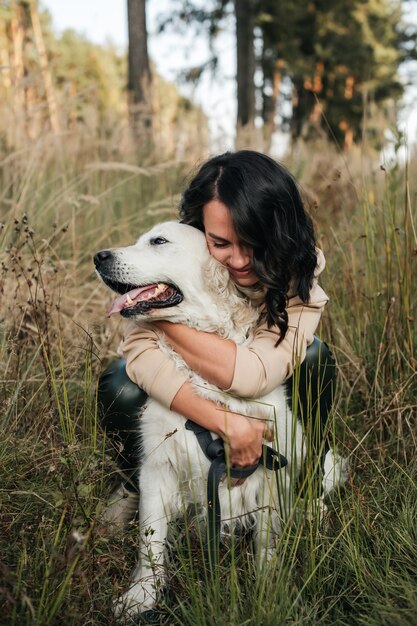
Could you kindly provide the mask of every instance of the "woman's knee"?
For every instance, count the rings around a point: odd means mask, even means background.
[[[328,366],[331,368],[335,368],[335,360],[327,344],[315,336],[312,343],[307,347],[304,363],[306,367],[318,367],[323,368]]]
[[[335,360],[327,344],[315,337],[312,343],[307,349],[305,360],[301,363],[287,383],[287,391],[292,399],[296,393],[298,410],[304,423],[309,422],[311,418],[321,424],[324,429],[328,416],[332,407],[336,385],[336,365]]]
[[[336,362],[327,344],[316,337],[315,336],[312,344],[307,348],[306,357],[300,368],[300,374],[313,393],[315,402],[320,402],[322,409],[328,412],[332,406],[336,387]]]
[[[126,362],[122,359],[111,363],[100,376],[98,387],[98,411],[100,420],[104,429],[108,431],[121,431],[134,429],[137,416],[140,409],[147,400],[147,394],[137,385],[130,380],[126,372]]]
[[[116,462],[127,478],[135,478],[139,461],[138,450],[139,437],[138,416],[140,409],[147,399],[147,394],[128,378],[126,371],[126,364],[124,360],[118,360],[109,365],[100,377],[98,385],[98,414],[102,427],[105,432],[113,450]]]

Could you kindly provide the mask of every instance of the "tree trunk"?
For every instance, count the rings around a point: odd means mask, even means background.
[[[25,30],[22,17],[22,10],[19,4],[18,8],[13,6],[13,10],[10,25],[10,36],[12,43],[11,65],[13,114],[14,122],[12,132],[9,141],[13,145],[17,146],[24,142],[25,139],[26,121],[23,82],[24,76],[24,70],[23,53],[25,37]]]
[[[52,78],[49,67],[46,49],[45,45],[38,10],[35,1],[31,0],[29,6],[32,25],[35,43],[38,52],[42,78],[44,86],[48,109],[51,128],[56,135],[60,132],[60,126],[58,113]]]
[[[266,153],[270,153],[273,134],[277,130],[275,121],[277,110],[277,105],[280,92],[283,68],[285,67],[285,62],[281,59],[277,59],[274,64],[272,80],[272,93],[268,100],[268,105],[265,109],[263,122],[264,122],[263,130],[264,144],[263,149]]]
[[[128,32],[129,40],[128,63],[128,82],[130,122],[135,139],[140,143],[145,152],[149,151],[152,139],[152,85],[147,46],[146,11],[145,0],[128,0],[127,4],[128,12]]]
[[[236,31],[237,51],[237,134],[236,143],[237,147],[251,146],[256,142],[255,133],[255,87],[254,83],[255,65],[254,40],[254,24],[255,20],[254,15],[254,0],[235,0]]]
[[[8,114],[12,120],[15,114],[13,105],[12,90],[12,75],[11,71],[12,61],[9,50],[9,43],[6,28],[5,20],[0,20],[0,63],[2,67],[0,74],[3,84],[5,102],[9,104]],[[10,150],[13,146],[14,124],[8,123],[5,128],[6,140],[6,145]]]

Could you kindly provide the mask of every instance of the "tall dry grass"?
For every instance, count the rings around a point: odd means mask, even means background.
[[[93,274],[92,253],[104,247],[129,242],[154,222],[175,216],[178,195],[194,163],[168,162],[139,167],[109,146],[84,143],[82,138],[66,143],[45,137],[23,150],[7,155],[0,164],[1,233],[0,452],[1,543],[0,558],[1,624],[114,624],[110,600],[127,585],[137,546],[137,528],[110,538],[98,532],[97,521],[116,468],[105,452],[106,442],[98,426],[95,393],[97,379],[103,364],[113,357],[123,328],[117,320],[106,320],[108,296]],[[350,487],[332,502],[330,524],[326,529],[302,520],[284,529],[274,560],[264,575],[256,578],[251,550],[234,542],[225,549],[214,585],[204,585],[198,573],[201,554],[191,533],[179,532],[170,568],[170,586],[176,600],[168,599],[160,622],[174,624],[346,624],[408,626],[415,625],[416,603],[416,394],[416,199],[413,174],[396,166],[382,168],[358,155],[339,156],[328,147],[298,156],[294,169],[312,201],[312,210],[329,267],[322,281],[331,298],[320,333],[330,343],[338,362],[339,380],[334,425],[340,445],[351,452]],[[417,169],[417,160],[410,162],[409,169]]]

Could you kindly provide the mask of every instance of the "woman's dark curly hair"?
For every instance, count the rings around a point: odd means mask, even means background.
[[[268,327],[276,324],[281,332],[277,345],[283,340],[288,328],[287,299],[291,281],[292,295],[298,294],[303,302],[308,302],[317,260],[312,220],[305,210],[297,184],[293,177],[283,166],[264,154],[249,150],[227,152],[211,159],[202,165],[183,194],[180,204],[180,217],[182,222],[204,231],[203,206],[214,199],[221,201],[230,211],[236,232],[242,244],[253,249],[252,269],[266,288],[265,304]]]

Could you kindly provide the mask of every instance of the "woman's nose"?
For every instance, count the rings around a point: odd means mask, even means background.
[[[251,260],[250,255],[246,249],[240,246],[234,246],[232,250],[231,258],[230,259],[230,263],[234,269],[239,269],[245,267],[249,264]]]

